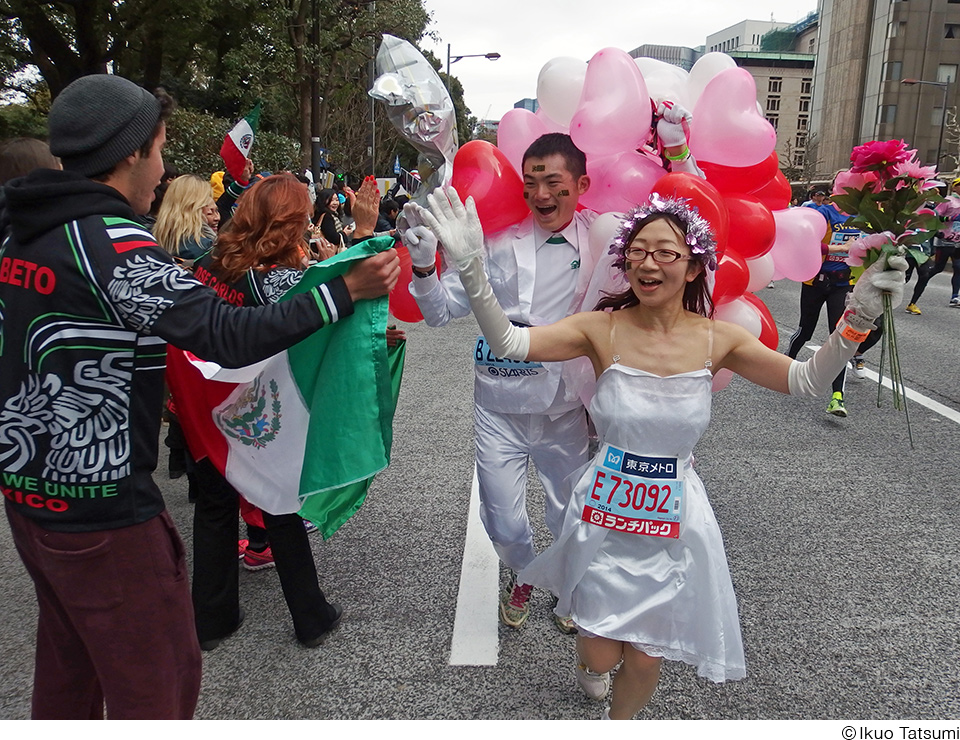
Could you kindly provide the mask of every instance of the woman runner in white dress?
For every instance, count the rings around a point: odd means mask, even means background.
[[[792,395],[822,395],[882,312],[882,292],[892,292],[895,306],[902,298],[905,260],[894,257],[888,270],[880,263],[866,271],[851,296],[847,313],[822,348],[804,364],[768,348],[740,326],[707,318],[713,312],[705,272],[716,267],[715,244],[709,224],[682,201],[651,196],[651,203],[629,212],[611,249],[630,286],[628,291],[601,301],[597,311],[576,314],[551,325],[526,329],[513,326],[499,307],[482,270],[483,236],[471,198],[465,208],[452,188],[430,199],[430,209],[420,213],[440,240],[451,263],[456,264],[484,336],[499,357],[545,362],[588,356],[599,380],[590,410],[602,442],[597,456],[586,468],[569,501],[560,538],[519,575],[520,582],[546,587],[559,597],[556,611],[571,615],[577,626],[580,684],[597,699],[605,696],[611,670],[619,664],[608,718],[629,719],[645,706],[657,686],[662,658],[696,665],[699,674],[716,682],[744,677],[745,667],[736,604],[720,531],[700,480],[691,467],[692,450],[709,422],[712,374],[724,367],[761,386]]]

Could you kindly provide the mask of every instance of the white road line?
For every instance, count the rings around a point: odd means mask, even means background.
[[[473,478],[460,581],[449,663],[451,665],[496,665],[498,660],[499,638],[498,630],[499,586],[499,560],[479,517],[479,494],[476,470]]]
[[[906,396],[909,401],[914,401],[936,413],[955,423],[960,424],[960,412],[936,401],[908,387],[906,390]],[[866,379],[876,382],[880,379],[879,374],[865,367]],[[882,381],[882,385],[888,389],[892,389],[892,384],[889,378],[885,376]],[[815,352],[821,346],[808,344],[807,347]],[[848,364],[847,373],[852,372]]]

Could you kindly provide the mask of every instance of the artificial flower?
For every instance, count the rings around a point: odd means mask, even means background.
[[[885,245],[895,243],[896,239],[895,235],[888,231],[875,234],[866,234],[860,237],[849,244],[848,256],[846,260],[847,265],[859,267],[863,265],[863,261],[870,249],[881,249]]]
[[[857,173],[871,171],[883,172],[888,171],[897,165],[909,160],[911,155],[904,140],[889,140],[887,141],[871,141],[854,148],[850,157],[852,165],[851,172]]]

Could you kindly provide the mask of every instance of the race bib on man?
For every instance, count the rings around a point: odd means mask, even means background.
[[[546,371],[541,363],[499,358],[493,355],[482,334],[477,340],[474,352],[475,364],[488,374],[495,377],[535,377]]]
[[[682,512],[683,494],[683,482],[680,477],[681,467],[678,458],[645,456],[618,449],[610,445],[605,445],[599,463],[593,467],[591,487],[580,519],[591,524],[613,530],[635,534],[678,539]]]

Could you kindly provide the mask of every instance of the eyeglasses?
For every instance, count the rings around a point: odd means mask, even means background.
[[[652,256],[655,262],[663,264],[671,263],[683,259],[690,259],[690,257],[672,250],[662,249],[649,251],[638,247],[629,246],[625,251],[625,258],[634,262],[641,262],[645,261],[648,255]]]

